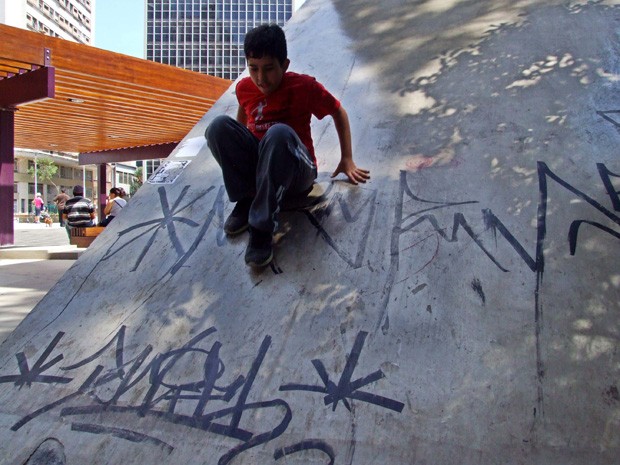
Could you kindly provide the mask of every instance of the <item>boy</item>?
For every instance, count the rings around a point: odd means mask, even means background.
[[[210,149],[222,170],[224,182],[230,201],[237,203],[224,225],[225,232],[230,235],[239,234],[249,227],[250,238],[245,257],[246,264],[255,267],[267,266],[273,258],[272,236],[277,226],[277,216],[284,196],[304,193],[311,188],[317,175],[316,161],[310,130],[310,121],[312,114],[321,119],[329,114],[333,117],[340,144],[341,160],[332,177],[343,172],[354,185],[369,179],[369,171],[356,167],[352,157],[350,125],[347,114],[340,102],[312,77],[288,72],[287,44],[283,30],[278,25],[262,25],[248,32],[244,41],[244,49],[250,76],[240,80],[235,88],[239,106],[236,120],[226,116],[218,116],[207,129],[205,135]]]

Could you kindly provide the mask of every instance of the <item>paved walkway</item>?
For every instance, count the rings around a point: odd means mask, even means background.
[[[32,223],[15,223],[15,239],[13,247],[32,247],[69,246],[69,240],[65,229],[60,227],[59,223],[53,223],[52,227],[45,226],[43,223],[36,224]]]
[[[0,344],[56,283],[79,255],[79,250],[70,245],[66,231],[55,222],[52,228],[48,227],[42,224],[15,224],[15,241],[13,246],[0,247]]]

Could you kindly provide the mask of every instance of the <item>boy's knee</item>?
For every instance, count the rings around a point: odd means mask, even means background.
[[[269,128],[265,134],[264,139],[266,138],[278,140],[288,140],[290,137],[295,135],[294,130],[289,126],[285,124],[281,123],[277,123]]]
[[[219,115],[211,122],[205,131],[205,137],[207,141],[211,141],[225,130],[225,128],[229,126],[232,119],[230,116],[224,115]]]
[[[278,123],[268,129],[260,143],[259,151],[279,152],[284,148],[288,149],[289,152],[295,144],[294,143],[296,135],[293,129],[286,124]]]

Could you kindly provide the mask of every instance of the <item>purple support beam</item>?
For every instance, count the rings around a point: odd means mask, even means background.
[[[98,222],[101,222],[104,218],[104,208],[106,204],[107,196],[107,165],[104,163],[98,165],[98,204]]]
[[[14,243],[13,203],[14,173],[14,128],[15,120],[14,113],[17,106],[39,100],[54,97],[55,93],[55,68],[45,67],[0,80],[0,245],[9,245]]]
[[[0,107],[12,107],[48,98],[53,98],[55,95],[55,69],[50,67],[44,67],[22,74],[16,75],[12,77],[0,80]]]
[[[0,245],[10,245],[14,243],[13,202],[14,178],[14,115],[15,109],[7,108],[6,109],[0,108]]]

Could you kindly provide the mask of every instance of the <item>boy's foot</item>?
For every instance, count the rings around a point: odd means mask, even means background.
[[[249,225],[248,220],[249,212],[252,201],[250,197],[237,202],[231,213],[225,222],[224,227],[225,234],[232,235],[239,234],[247,229]]]
[[[273,259],[272,236],[271,232],[261,231],[250,226],[250,238],[248,246],[246,250],[245,259],[247,265],[254,267],[263,267],[269,264]]]

